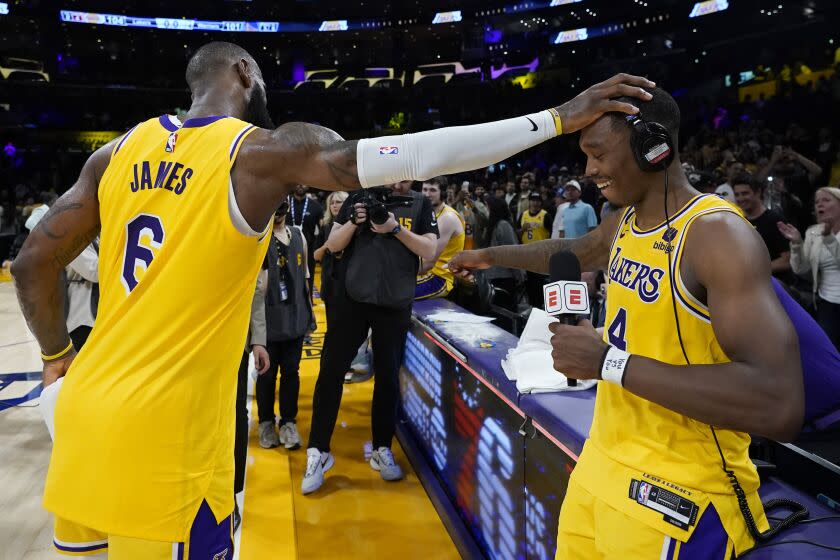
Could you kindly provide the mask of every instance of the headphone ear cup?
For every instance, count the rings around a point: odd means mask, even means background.
[[[644,139],[646,136],[646,127],[642,124],[640,125],[631,125],[630,134],[630,147],[639,168],[643,171],[652,171],[645,160],[643,154],[643,149]]]
[[[637,143],[636,145],[637,151],[634,151],[637,160],[642,170],[652,172],[665,170],[673,162],[675,155],[675,151],[671,137],[666,128],[660,124],[655,122],[647,122],[645,131],[636,139]]]

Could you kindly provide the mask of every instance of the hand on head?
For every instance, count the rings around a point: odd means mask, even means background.
[[[560,115],[564,134],[575,132],[584,128],[608,112],[622,112],[628,114],[635,114],[640,110],[633,105],[615,100],[615,98],[626,96],[633,97],[646,101],[652,100],[652,95],[643,88],[652,88],[656,86],[654,82],[642,77],[620,73],[605,81],[592,86],[561,106],[557,109]]]

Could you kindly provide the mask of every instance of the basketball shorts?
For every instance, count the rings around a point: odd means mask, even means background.
[[[728,560],[734,557],[734,545],[723,528],[718,514],[711,504],[705,510],[689,540],[683,543],[615,509],[590,494],[572,478],[569,483],[560,514],[555,560],[635,559],[639,560]]]
[[[233,560],[233,536],[231,515],[218,524],[207,502],[203,502],[194,521],[187,541],[175,543],[147,540],[107,534],[87,528],[56,516],[54,532],[54,547],[61,554],[71,556],[82,556],[115,560]]]
[[[442,298],[447,296],[451,290],[445,279],[435,275],[431,274],[417,280],[415,291],[415,300],[438,298]]]

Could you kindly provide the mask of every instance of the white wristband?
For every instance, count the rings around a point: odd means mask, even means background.
[[[600,373],[603,380],[616,384],[623,387],[624,376],[631,354],[630,354],[611,345],[607,350],[602,361]]]

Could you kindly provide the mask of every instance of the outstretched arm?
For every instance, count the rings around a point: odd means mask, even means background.
[[[637,113],[638,107],[614,100],[618,97],[630,95],[647,101],[652,97],[643,87],[654,87],[653,82],[641,77],[619,74],[606,81],[593,86],[559,107],[526,116],[469,126],[452,127],[411,134],[345,142],[337,133],[323,127],[304,123],[288,123],[273,131],[258,130],[247,137],[239,153],[233,172],[234,189],[240,209],[252,228],[261,230],[279,203],[288,193],[292,184],[305,184],[328,190],[346,190],[390,184],[403,180],[418,180],[485,167],[550,139],[561,133],[571,133],[580,130],[607,112]]]
[[[542,274],[548,274],[548,265],[550,257],[556,252],[565,250],[570,251],[579,259],[582,271],[594,271],[606,268],[611,244],[619,223],[622,212],[616,211],[605,217],[601,224],[583,237],[566,239],[549,239],[525,245],[508,245],[461,252],[450,261],[448,268],[453,272],[463,277],[468,277],[473,271],[485,269],[494,266],[523,269]]]
[[[65,303],[65,290],[61,282],[61,271],[72,261],[94,240],[100,230],[99,205],[97,195],[99,182],[109,162],[113,141],[98,150],[87,160],[76,183],[54,204],[28,237],[11,268],[21,309],[29,327],[39,344],[43,355],[53,355],[61,352],[70,342],[64,315]],[[44,385],[51,383],[66,371],[66,366],[53,375],[51,371],[58,365],[47,363],[44,369]],[[69,366],[70,356],[64,365]]]
[[[624,374],[624,388],[643,398],[704,423],[788,442],[799,433],[803,420],[804,394],[797,336],[794,329],[772,288],[767,250],[758,234],[740,218],[723,212],[698,219],[687,238],[682,269],[691,273],[698,284],[705,289],[715,336],[731,362],[707,365],[674,365],[635,355],[630,360]],[[600,359],[607,346],[591,326],[572,326],[555,324],[550,327],[555,334],[552,339],[555,368],[572,377],[583,379],[599,378]]]

